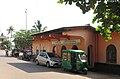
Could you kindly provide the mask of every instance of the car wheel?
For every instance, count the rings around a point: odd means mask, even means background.
[[[35,61],[36,65],[40,65],[39,64],[38,60]]]
[[[22,57],[22,60],[24,60],[24,57]]]
[[[46,65],[49,69],[50,66],[50,63],[48,62],[47,61]]]

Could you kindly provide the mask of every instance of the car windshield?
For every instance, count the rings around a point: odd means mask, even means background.
[[[49,57],[52,57],[59,58],[58,55],[57,55],[53,53],[47,53]]]
[[[27,51],[27,55],[28,53],[29,55],[33,53],[31,51]]]
[[[29,50],[24,51],[29,55],[33,53],[31,52],[33,51]]]

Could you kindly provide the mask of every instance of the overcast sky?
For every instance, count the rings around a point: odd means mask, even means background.
[[[78,26],[91,23],[93,16],[92,11],[86,14],[82,14],[82,12],[79,8],[74,5],[71,6],[67,5],[63,5],[57,4],[57,1],[59,0],[0,0],[0,33],[4,33],[5,34],[7,33],[6,29],[8,28],[12,25],[14,27],[15,31],[17,31],[21,29],[25,29],[26,27],[26,18],[25,9],[27,9],[27,28],[30,29],[32,28],[32,24],[33,26],[35,21],[40,20],[43,26],[47,26],[48,27],[47,30],[49,30],[62,27],[74,26]]]

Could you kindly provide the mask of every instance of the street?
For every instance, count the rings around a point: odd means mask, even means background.
[[[88,75],[86,75],[75,73],[70,72],[66,71],[62,71],[61,68],[48,68],[44,66],[38,66],[34,64],[36,63],[28,61],[24,61],[18,58],[12,57],[7,57],[5,56],[5,52],[2,50],[0,50],[0,79],[120,79],[120,76],[118,75],[109,74],[103,73],[105,74],[101,73],[91,72],[89,70]]]

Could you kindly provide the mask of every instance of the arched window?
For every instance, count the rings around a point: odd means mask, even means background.
[[[64,46],[62,46],[61,50],[66,50],[66,47]]]
[[[107,46],[106,53],[106,62],[109,63],[116,63],[116,47],[114,45],[110,44],[111,45]]]
[[[72,49],[77,50],[78,50],[78,47],[75,45],[73,45]]]

